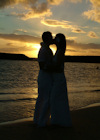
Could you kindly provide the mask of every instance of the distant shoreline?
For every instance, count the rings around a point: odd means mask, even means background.
[[[65,56],[65,57],[64,61],[67,62],[73,62],[88,63],[100,63],[100,56]],[[33,61],[37,61],[37,58],[30,58],[28,57],[23,54],[19,54],[9,53],[0,53],[0,59],[5,60],[24,60],[28,61],[26,60]]]
[[[0,59],[5,60],[26,60],[37,61],[37,58],[30,58],[23,54],[19,54],[9,53],[0,53]]]

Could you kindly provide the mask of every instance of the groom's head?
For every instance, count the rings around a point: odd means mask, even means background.
[[[51,32],[47,31],[42,34],[42,38],[43,42],[47,44],[48,45],[52,44],[53,39],[52,34]]]

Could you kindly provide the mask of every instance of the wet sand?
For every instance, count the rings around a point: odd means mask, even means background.
[[[35,126],[34,126],[32,118],[18,121],[14,122],[12,122],[0,125],[0,140],[42,140],[40,139],[47,140],[56,140],[54,139],[63,140],[100,140],[100,104],[96,105],[89,106],[86,108],[78,109],[80,110],[71,111],[71,115],[73,126],[70,128],[57,127],[49,126],[45,128],[38,128]]]

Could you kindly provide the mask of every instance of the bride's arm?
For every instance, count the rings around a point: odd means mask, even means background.
[[[48,62],[43,65],[44,70],[50,72],[60,72],[61,70],[61,65],[64,61],[64,54],[61,49],[60,51],[59,49],[59,53],[58,51],[55,57],[54,55],[55,59],[54,57],[51,62]]]
[[[64,54],[60,49],[56,56],[56,59],[53,63],[53,68],[55,72],[60,72],[61,70],[61,66],[64,61]]]
[[[58,50],[60,51],[58,52],[56,58],[55,65],[59,67],[60,65],[61,67],[61,65],[64,60],[64,54],[62,50]]]
[[[58,64],[54,61],[53,60],[50,62],[46,61],[48,62],[39,62],[40,69],[41,69],[47,72],[57,72],[58,70]]]

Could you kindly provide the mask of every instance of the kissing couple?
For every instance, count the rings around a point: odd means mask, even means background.
[[[49,121],[51,125],[56,125],[60,126],[69,127],[72,125],[71,120],[69,108],[67,86],[66,79],[64,73],[64,59],[66,48],[66,39],[64,35],[60,33],[56,35],[54,39],[53,38],[51,32],[47,31],[42,34],[42,38],[43,42],[41,43],[41,47],[38,54],[38,61],[40,69],[38,77],[38,96],[35,107],[34,118],[34,124],[35,124],[39,127],[45,127]],[[57,50],[54,56],[53,55],[50,45],[55,44],[57,48]]]

